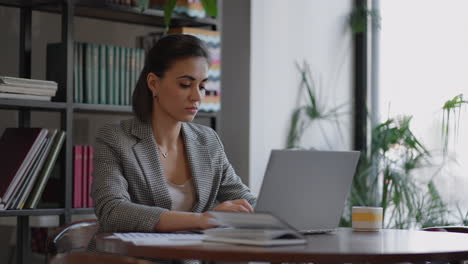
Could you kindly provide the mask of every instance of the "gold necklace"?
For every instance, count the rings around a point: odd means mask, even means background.
[[[167,152],[163,152],[160,146],[158,144],[158,148],[164,159],[166,159],[168,155],[168,150]]]

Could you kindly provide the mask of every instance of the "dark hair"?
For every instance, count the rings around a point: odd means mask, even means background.
[[[141,72],[132,96],[132,106],[134,114],[142,121],[147,121],[151,118],[153,103],[153,96],[147,85],[147,75],[152,72],[159,77],[163,78],[165,73],[172,65],[177,60],[192,57],[206,57],[208,64],[210,61],[208,50],[203,41],[192,35],[180,34],[171,34],[163,37],[151,48],[146,56],[143,70]]]

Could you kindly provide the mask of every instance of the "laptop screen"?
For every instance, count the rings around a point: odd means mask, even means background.
[[[257,211],[271,212],[298,230],[305,232],[317,230],[327,230],[337,228],[342,214],[359,158],[360,152],[356,151],[321,151],[299,150],[272,150],[255,209]]]

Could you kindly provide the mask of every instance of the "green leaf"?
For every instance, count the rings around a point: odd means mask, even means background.
[[[287,142],[287,148],[293,148],[297,147],[297,142],[298,142],[300,138],[299,127],[299,122],[300,115],[302,108],[299,108],[294,111],[291,121],[291,126],[288,137]]]
[[[165,4],[164,5],[164,16],[165,28],[165,32],[169,31],[172,14],[177,2],[177,0],[166,0]]]
[[[217,13],[218,9],[217,8],[217,4],[216,0],[201,0],[202,5],[208,16],[217,17]]]
[[[379,12],[376,10],[368,10],[366,7],[360,6],[354,9],[351,14],[349,19],[351,28],[353,33],[363,33],[367,31],[367,21],[370,16],[372,22],[376,25],[378,29],[380,29],[381,19]]]
[[[448,151],[448,147],[449,137],[451,129],[450,128],[452,121],[451,117],[451,113],[453,113],[453,116],[456,120],[453,125],[455,137],[458,133],[458,130],[460,118],[460,110],[463,105],[468,105],[468,101],[463,100],[463,94],[460,94],[445,102],[442,108],[443,112],[442,129],[442,136],[444,145],[443,146],[443,153],[445,157]],[[455,111],[458,110],[458,114],[457,111]]]

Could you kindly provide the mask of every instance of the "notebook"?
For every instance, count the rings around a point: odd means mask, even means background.
[[[209,213],[213,216],[212,223],[221,227],[204,230],[205,237],[203,239],[204,241],[229,243],[245,245],[262,246],[294,245],[301,244],[305,244],[307,241],[299,232],[277,217],[269,213],[254,213],[226,212],[213,211]]]

